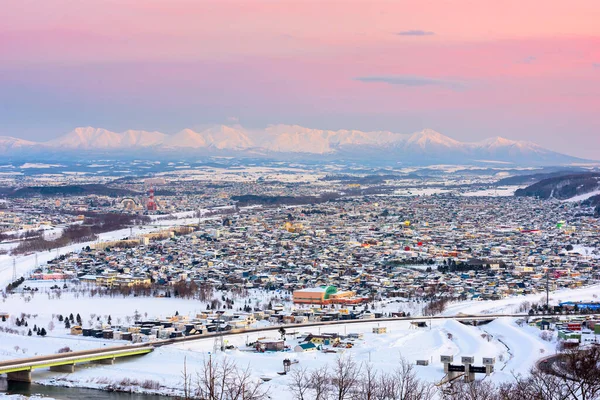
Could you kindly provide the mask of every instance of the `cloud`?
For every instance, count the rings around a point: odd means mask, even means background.
[[[536,60],[537,58],[534,56],[528,56],[518,61],[518,63],[525,64],[530,64]]]
[[[417,30],[409,30],[405,31],[402,31],[397,33],[397,35],[404,36],[426,36],[435,35],[435,33],[431,31]]]
[[[591,65],[595,68],[596,68],[600,69],[600,63],[594,63]]]
[[[450,80],[425,77],[408,75],[387,75],[385,76],[366,76],[354,78],[358,81],[368,83],[385,83],[393,85],[398,85],[414,87],[429,86],[434,86],[447,87],[457,91],[465,88],[465,84],[461,82]]]

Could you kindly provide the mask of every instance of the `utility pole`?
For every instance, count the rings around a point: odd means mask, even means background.
[[[546,273],[546,312],[549,312],[549,268],[547,268]]]

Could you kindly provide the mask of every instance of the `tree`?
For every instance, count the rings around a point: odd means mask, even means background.
[[[281,338],[285,343],[285,338],[286,332],[285,328],[281,327],[280,327],[278,331],[280,333],[281,337]]]
[[[261,383],[252,378],[251,373],[249,368],[243,369],[239,369],[234,362],[229,359],[224,359],[217,362],[211,357],[203,362],[202,369],[196,376],[196,385],[195,392],[193,397],[205,400],[265,400],[269,398],[267,390],[262,387]]]
[[[290,372],[290,381],[288,385],[288,388],[292,394],[294,400],[308,400],[310,399],[309,395],[311,390],[311,385],[310,376],[306,368],[302,369],[295,369]]]
[[[28,336],[32,336],[32,331],[33,330],[29,329],[28,334]]]
[[[39,330],[39,335],[43,337],[45,337],[47,334],[46,330],[44,329],[46,328],[41,328],[40,332]]]
[[[337,400],[342,400],[351,399],[352,389],[358,384],[359,380],[360,368],[351,357],[338,357],[334,365],[332,375],[332,383],[334,395]]]
[[[65,321],[65,327],[66,329],[70,329],[71,326],[69,321],[67,318]]]

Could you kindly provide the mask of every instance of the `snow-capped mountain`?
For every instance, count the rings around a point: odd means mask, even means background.
[[[60,137],[44,143],[51,148],[74,149],[96,150],[130,148],[142,148],[162,145],[168,136],[159,132],[149,132],[145,131],[129,130],[122,133],[117,133],[100,128],[86,127],[80,127]]]
[[[296,158],[307,157],[341,158],[368,161],[373,159],[407,163],[465,163],[471,161],[491,162],[496,161],[523,164],[563,164],[582,160],[545,149],[534,143],[496,137],[473,143],[461,142],[430,129],[408,134],[396,133],[388,131],[330,130],[313,129],[295,125],[271,125],[264,129],[246,129],[238,125],[232,126],[218,125],[199,131],[185,129],[174,134],[167,134],[155,131],[131,130],[119,133],[100,128],[80,127],[58,138],[42,143],[33,142],[10,137],[0,137],[0,152],[5,154],[12,151],[23,153],[29,151],[59,153],[73,151],[100,152],[108,151],[134,155],[151,151],[172,154],[200,154],[267,155],[273,157],[292,155]]]
[[[0,153],[3,153],[11,151],[18,150],[31,147],[36,145],[37,143],[17,138],[6,136],[0,136]]]

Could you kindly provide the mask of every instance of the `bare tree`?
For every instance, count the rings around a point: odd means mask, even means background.
[[[499,400],[497,389],[491,381],[483,381],[478,380],[471,382],[467,382],[461,381],[453,383],[450,388],[443,389],[442,395],[444,400]]]
[[[353,393],[353,389],[358,385],[360,377],[360,368],[352,358],[341,356],[337,358],[332,371],[332,387],[336,400],[343,400],[350,399]]]
[[[288,387],[291,392],[293,396],[294,400],[308,400],[310,399],[309,395],[311,387],[310,375],[305,368],[303,369],[295,369],[290,372],[290,382]]]
[[[190,398],[190,393],[191,377],[187,370],[187,357],[184,357],[184,364],[182,374],[183,386],[184,396],[184,400],[189,400]]]
[[[361,400],[375,400],[379,398],[378,396],[380,389],[377,378],[377,371],[375,371],[370,363],[364,363],[362,367],[363,372],[358,386],[358,395],[357,397]]]
[[[330,377],[327,370],[327,366],[314,370],[310,373],[311,392],[313,396],[312,399],[317,400],[329,400],[331,391],[330,384]]]
[[[262,400],[268,398],[268,391],[262,387],[261,382],[252,378],[249,368],[239,369],[233,361],[226,359],[217,362],[211,358],[204,361],[202,371],[197,373],[196,386],[194,397],[201,400]]]
[[[595,346],[585,350],[575,349],[570,349],[564,352],[560,358],[563,362],[565,374],[564,384],[571,399],[590,400],[600,398],[600,348]]]
[[[412,365],[401,357],[399,367],[390,375],[386,374],[381,376],[380,381],[382,392],[380,399],[391,400],[429,400],[434,398],[434,391],[431,385],[425,383],[418,379]]]

